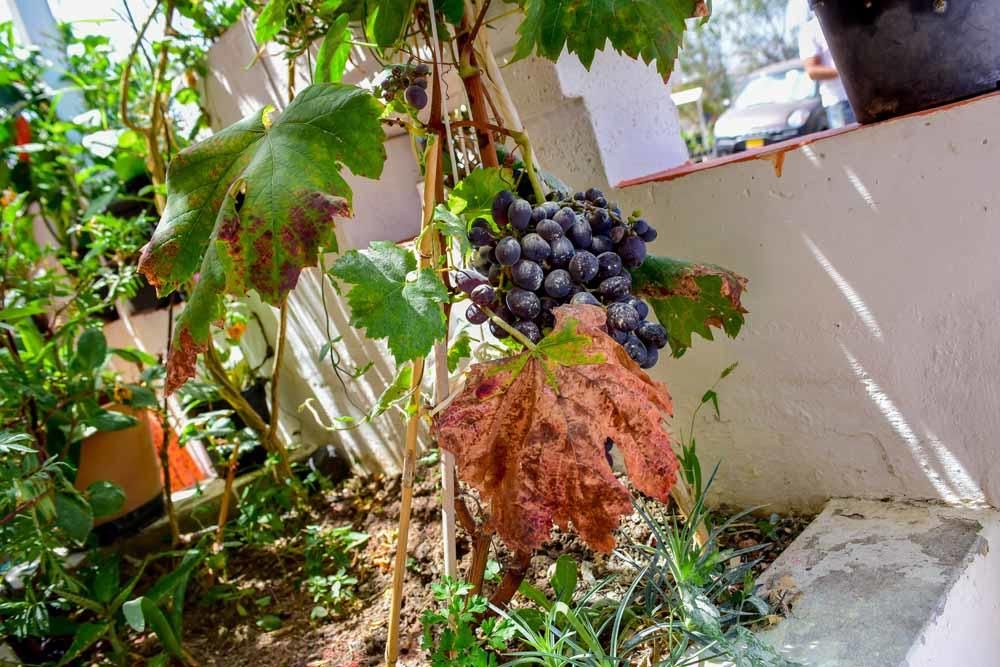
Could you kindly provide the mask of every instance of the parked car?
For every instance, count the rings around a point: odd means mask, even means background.
[[[763,68],[752,73],[730,108],[719,117],[714,128],[717,154],[726,155],[827,129],[827,120],[819,95],[817,83],[809,78],[798,60],[790,60]]]

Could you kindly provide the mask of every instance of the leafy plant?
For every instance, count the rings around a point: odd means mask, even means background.
[[[487,610],[487,602],[483,597],[473,594],[471,584],[447,577],[431,586],[435,600],[440,603],[437,609],[424,611],[420,618],[423,629],[422,647],[429,653],[430,664],[436,667],[492,667],[497,664],[497,652],[503,651],[514,630],[510,624],[496,618],[488,618],[480,624],[477,619]]]

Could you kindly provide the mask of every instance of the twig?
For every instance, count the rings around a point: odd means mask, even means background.
[[[171,531],[172,545],[176,546],[180,541],[180,534],[178,521],[172,499],[172,478],[169,460],[170,427],[169,420],[168,397],[164,391],[162,406],[162,413],[161,428],[163,436],[158,454],[163,476],[163,497]],[[169,298],[167,329],[167,356],[169,357],[171,351],[173,334],[173,319],[174,298]]]
[[[279,419],[280,399],[279,384],[281,367],[286,346],[287,333],[288,295],[282,300],[279,310],[279,327],[277,335],[275,359],[271,379],[271,412],[269,425],[266,438],[271,447],[279,456],[282,473],[286,479],[291,479],[292,474],[287,452],[283,444],[277,436],[277,430]]]
[[[147,29],[151,24],[159,9],[160,0],[158,0],[140,29],[126,59],[119,85],[119,113],[122,123],[131,130],[141,134],[146,134],[147,128],[140,127],[129,118],[128,111],[128,95],[131,77],[131,70]]]

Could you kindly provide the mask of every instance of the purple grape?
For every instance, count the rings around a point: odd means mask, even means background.
[[[640,320],[644,320],[649,315],[649,306],[645,302],[638,298],[634,297],[630,297],[626,302],[636,310],[639,315]]]
[[[430,72],[430,67],[425,63],[417,63],[413,68],[413,72],[418,76],[427,76]]]
[[[426,90],[428,87],[428,82],[426,78],[416,78],[413,82],[413,84],[422,88]]]
[[[664,327],[660,324],[649,322],[643,322],[636,331],[637,336],[650,347],[657,349],[661,349],[667,345],[668,341],[668,335]]]
[[[542,329],[550,329],[554,327],[555,323],[555,317],[551,310],[543,308],[536,320],[539,325]]]
[[[605,252],[612,251],[614,246],[608,237],[603,235],[597,235],[593,236],[590,248],[590,252],[596,255],[599,255]]]
[[[461,291],[467,294],[471,294],[476,287],[487,284],[488,279],[476,270],[470,269],[463,269],[456,272],[453,277],[456,287]]]
[[[578,201],[582,201],[586,199],[587,198],[585,193],[583,192],[577,192],[573,195],[573,199]]]
[[[599,267],[597,277],[603,279],[617,276],[621,273],[623,266],[621,259],[615,252],[604,252],[597,256]]]
[[[577,218],[575,212],[571,209],[567,207],[563,207],[554,215],[552,219],[559,224],[564,232],[569,229],[569,227],[575,223]]]
[[[579,283],[586,283],[593,279],[597,276],[599,268],[599,261],[591,252],[585,251],[580,251],[573,256],[568,265],[569,273],[573,280]]]
[[[610,337],[616,341],[619,345],[624,345],[628,339],[629,335],[628,333],[613,328],[609,328],[608,332]]]
[[[477,253],[477,258],[481,260],[486,261],[493,263],[495,262],[494,247],[491,245],[485,245],[478,248]]]
[[[528,233],[520,240],[522,258],[537,262],[541,262],[548,258],[551,253],[551,249],[549,243],[539,235],[535,233]]]
[[[574,247],[571,241],[564,237],[560,237],[550,243],[551,253],[550,264],[556,268],[565,268],[575,253]]]
[[[476,287],[472,292],[470,296],[473,303],[482,306],[487,306],[493,302],[496,296],[494,288],[490,285],[484,284]]]
[[[576,305],[591,305],[600,306],[601,303],[594,295],[587,291],[580,291],[573,295],[573,296],[569,303]]]
[[[511,313],[519,318],[528,319],[533,319],[538,316],[541,311],[541,305],[538,296],[531,291],[516,287],[506,294],[506,304]]]
[[[640,218],[633,221],[632,229],[635,235],[640,236],[647,232],[650,228],[649,223],[644,219]]]
[[[589,214],[589,223],[594,234],[605,234],[609,232],[612,226],[612,221],[610,216],[605,209],[596,209]]]
[[[426,105],[428,100],[427,93],[424,89],[416,85],[411,85],[405,89],[405,97],[406,101],[418,110],[423,109]]]
[[[523,320],[515,324],[515,329],[525,336],[530,341],[533,343],[538,343],[542,337],[542,333],[540,327],[534,322],[530,320]]]
[[[654,367],[657,364],[659,353],[658,349],[652,347],[646,346],[646,358],[644,363],[640,364],[640,368],[647,369]]]
[[[521,246],[517,239],[511,236],[507,236],[500,240],[495,249],[496,258],[499,263],[506,266],[511,266],[518,262],[521,256]]]
[[[545,201],[541,206],[545,213],[545,218],[551,219],[560,209],[560,207],[558,203],[550,201]]]
[[[567,296],[570,292],[572,285],[572,280],[569,272],[563,269],[555,269],[548,274],[544,280],[544,287],[546,294],[554,298],[562,298]]]
[[[509,224],[515,229],[521,231],[525,230],[531,222],[532,214],[532,208],[530,203],[523,199],[517,199],[509,206],[507,214]]]
[[[628,294],[631,287],[631,281],[626,274],[605,279],[600,284],[598,290],[602,296],[607,301],[613,301]]]
[[[502,267],[498,264],[491,264],[488,270],[488,274],[487,275],[489,283],[494,286],[498,286],[502,275]]]
[[[639,326],[640,318],[636,310],[626,302],[611,303],[607,309],[607,323],[609,327],[624,331],[633,331]]]
[[[545,208],[539,206],[532,209],[532,213],[531,222],[536,224],[547,218]]]
[[[595,198],[592,202],[596,206],[604,208],[608,207],[608,203],[605,197],[602,195]]]
[[[638,337],[633,334],[629,334],[623,346],[626,352],[635,362],[641,366],[647,361],[647,351],[645,346]]]
[[[604,196],[602,192],[598,188],[591,187],[586,191],[585,196],[586,199],[592,202]]]
[[[511,273],[514,284],[523,289],[533,291],[537,290],[541,287],[544,276],[544,272],[541,266],[536,262],[529,260],[520,260],[514,265]]]
[[[485,323],[489,318],[488,314],[478,306],[475,304],[470,304],[466,311],[465,316],[469,323],[477,325]]]
[[[563,236],[563,229],[557,221],[547,219],[539,223],[536,228],[536,232],[545,240],[550,242]]]
[[[481,227],[473,227],[468,234],[468,238],[472,245],[478,247],[491,244],[493,243],[495,239],[489,230]]]
[[[658,235],[657,230],[651,227],[644,233],[640,234],[640,238],[644,241],[648,243],[655,241]]]
[[[566,232],[566,235],[577,249],[585,249],[591,247],[592,237],[592,233],[589,224],[582,220],[578,220],[572,224]]]
[[[611,228],[609,233],[609,237],[612,242],[616,244],[620,243],[625,237],[628,231],[627,227],[623,225],[616,225]]]
[[[645,242],[641,239],[635,236],[628,236],[616,247],[616,251],[621,258],[624,266],[628,268],[634,268],[640,266],[643,262],[646,256],[646,251]]]
[[[515,195],[509,191],[505,190],[497,194],[492,204],[491,210],[492,216],[496,224],[501,227],[508,224],[507,212],[510,206],[515,200]]]

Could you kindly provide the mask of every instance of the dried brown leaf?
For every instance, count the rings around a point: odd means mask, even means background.
[[[475,487],[490,507],[490,525],[514,552],[534,551],[548,536],[553,523],[566,530],[571,525],[589,546],[608,553],[615,545],[613,533],[622,516],[632,512],[631,495],[613,474],[606,456],[605,443],[610,437],[622,452],[631,481],[643,493],[665,502],[675,481],[678,465],[662,420],[673,410],[665,386],[650,379],[603,330],[605,311],[595,306],[564,306],[556,310],[556,329],[534,353],[526,352],[512,358],[472,366],[465,389],[434,420],[434,432],[441,447],[455,454],[460,478]]]

